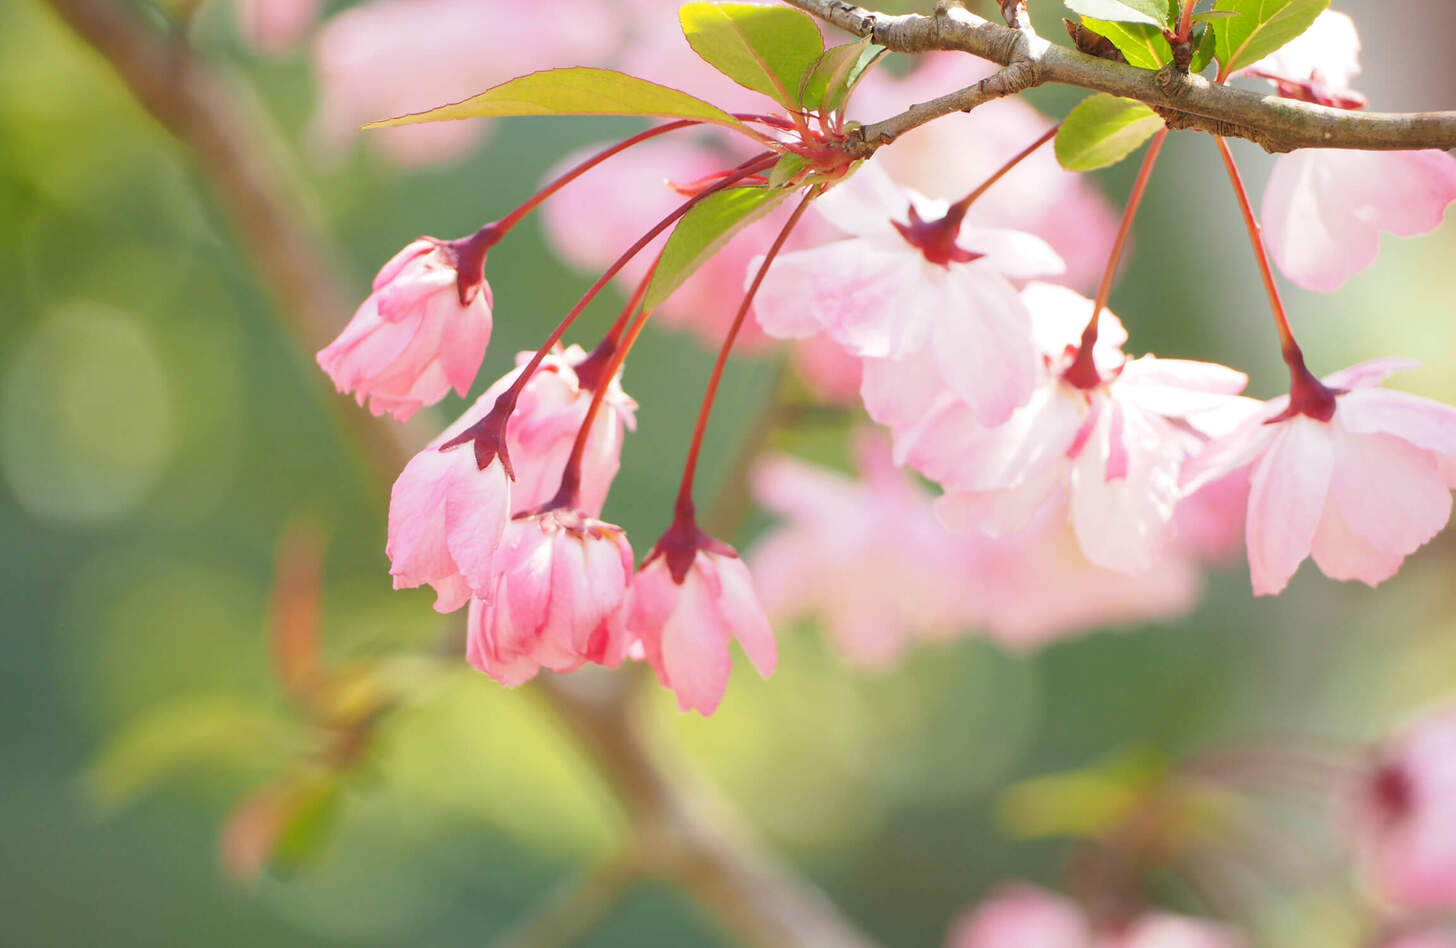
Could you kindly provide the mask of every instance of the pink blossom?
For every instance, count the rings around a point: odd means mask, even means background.
[[[293,48],[304,36],[317,19],[322,0],[236,0],[234,7],[239,29],[245,40],[261,51],[270,54],[283,53]]]
[[[1262,221],[1271,256],[1289,278],[1306,289],[1331,292],[1375,261],[1382,231],[1408,237],[1430,232],[1440,225],[1447,207],[1456,199],[1456,158],[1443,151],[1380,152],[1310,149],[1277,158],[1262,203]],[[1359,39],[1353,21],[1345,15],[1325,10],[1307,32],[1243,73],[1272,81],[1280,95],[1338,108],[1361,108],[1365,98],[1349,87],[1359,72]]]
[[[680,710],[696,710],[707,716],[715,711],[724,693],[731,668],[729,641],[736,638],[750,662],[764,679],[771,675],[777,663],[777,648],[771,627],[760,606],[747,568],[730,547],[698,535],[681,543],[672,528],[656,546],[633,581],[628,627],[640,640],[644,654],[662,684],[676,695]]]
[[[370,410],[377,416],[387,411],[400,421],[408,420],[421,406],[439,402],[452,387],[462,397],[473,383],[487,347],[492,327],[491,290],[483,280],[462,294],[453,245],[421,237],[399,252],[376,275],[371,293],[339,336],[317,354],[317,361],[341,392],[354,392],[360,405],[368,398]]]
[[[1088,177],[1061,169],[1049,144],[1019,164],[972,205],[966,218],[971,226],[1008,228],[1031,233],[1045,239],[1065,262],[1067,270],[1057,280],[1080,289],[1090,289],[1104,270],[1118,226],[1118,215]],[[1007,97],[980,106],[970,113],[952,115],[912,130],[878,153],[887,173],[896,181],[935,195],[966,195],[1052,127],[1052,121],[1019,97]],[[915,55],[911,73],[901,77],[884,68],[872,70],[856,92],[852,116],[868,121],[899,113],[910,103],[922,102],[960,89],[992,74],[995,65],[954,52]]]
[[[1456,934],[1435,929],[1404,932],[1380,942],[1379,948],[1456,948]]]
[[[507,526],[497,554],[498,566],[488,597],[471,599],[466,656],[475,668],[510,688],[529,680],[543,667],[556,672],[570,672],[589,662],[615,668],[626,654],[625,602],[633,568],[633,553],[621,529],[572,510],[558,509],[515,517]]]
[[[464,605],[471,595],[488,596],[494,584],[494,557],[510,515],[538,508],[555,496],[573,440],[586,414],[591,394],[575,371],[588,357],[578,346],[550,353],[523,388],[506,425],[506,446],[516,479],[513,485],[498,458],[481,470],[469,445],[440,449],[488,417],[498,398],[514,383],[531,353],[518,354],[518,368],[493,384],[474,405],[407,464],[391,490],[388,551],[396,589],[431,584],[437,592],[436,610],[447,613]],[[614,379],[593,425],[582,460],[581,506],[590,516],[599,513],[618,467],[624,430],[635,425],[635,405]]]
[[[1074,902],[1026,883],[1007,884],[991,894],[990,898],[954,924],[947,941],[949,948],[1243,948],[1248,944],[1244,937],[1228,927],[1203,920],[1153,911],[1122,923],[1096,923]]]
[[[855,236],[811,249],[779,255],[755,302],[756,317],[767,334],[780,338],[807,338],[820,331],[858,357],[904,363],[915,360],[916,372],[932,367],[983,424],[1001,423],[1032,393],[1038,363],[1025,307],[1009,280],[1061,271],[1061,260],[1045,242],[1029,234],[962,227],[946,216],[949,206],[897,188],[872,159],[851,178],[829,191],[813,205],[834,225]]]
[[[552,0],[550,16],[543,16],[539,4],[521,0],[371,0],[331,17],[319,32],[314,50],[320,97],[314,123],[316,134],[331,148],[338,149],[352,142],[362,124],[384,118],[422,111],[461,100],[521,74],[556,66],[604,64],[618,42],[617,18],[602,0]],[[480,137],[487,124],[473,119],[370,131],[367,136],[393,161],[409,166],[457,159]]]
[[[1290,410],[1290,396],[1274,399],[1232,433],[1209,444],[1185,477],[1196,486],[1252,463],[1251,486],[1246,519],[1246,539],[1254,593],[1276,594],[1284,589],[1302,561],[1309,555],[1330,578],[1362,581],[1373,586],[1393,575],[1407,556],[1435,536],[1447,522],[1451,508],[1450,488],[1456,484],[1456,409],[1423,398],[1377,387],[1389,374],[1414,365],[1390,359],[1364,363],[1324,379],[1331,413],[1326,420]]]
[[[1099,383],[1085,388],[1065,376],[1075,359],[1082,328],[1094,308],[1092,302],[1067,288],[1035,283],[1024,291],[1042,357],[1042,369],[1029,399],[1004,425],[986,427],[955,393],[912,381],[927,376],[926,370],[884,373],[885,366],[867,363],[864,393],[871,415],[895,430],[897,455],[947,489],[937,508],[951,527],[1001,537],[1022,530],[1048,501],[1065,490],[1068,515],[1087,559],[1104,568],[1131,573],[1147,571],[1163,556],[1180,496],[1179,475],[1185,460],[1202,446],[1201,419],[1240,410],[1244,403],[1232,397],[1247,383],[1243,374],[1219,365],[1145,356],[1129,362],[1118,347],[1127,337],[1114,315],[1104,311],[1094,360]]]
[[[1384,899],[1410,909],[1443,909],[1456,907],[1456,706],[1448,705],[1425,715],[1410,726],[1382,742],[1351,791],[1346,812],[1348,829],[1367,879]]]

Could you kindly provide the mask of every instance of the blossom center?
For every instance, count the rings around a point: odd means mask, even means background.
[[[913,205],[908,208],[908,223],[892,221],[893,226],[908,243],[920,250],[928,261],[948,268],[950,263],[968,263],[981,258],[985,255],[958,246],[957,241],[965,213],[965,208],[953,207],[944,217],[929,221],[923,219]]]

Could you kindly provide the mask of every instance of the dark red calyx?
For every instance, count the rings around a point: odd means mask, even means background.
[[[908,211],[909,223],[890,222],[907,242],[921,251],[928,261],[948,267],[950,263],[967,263],[979,259],[985,255],[959,247],[956,243],[965,213],[964,209],[953,208],[942,218],[931,221],[923,221],[913,204]]]
[[[706,534],[699,528],[691,511],[679,510],[672,524],[657,541],[645,563],[661,556],[665,561],[674,582],[680,585],[684,582],[698,552],[702,551],[737,558],[737,551],[730,546]]]
[[[1096,366],[1092,346],[1083,346],[1077,352],[1076,356],[1062,375],[1062,380],[1073,387],[1086,391],[1095,389],[1103,385],[1103,379]]]
[[[460,434],[442,445],[438,450],[445,451],[472,442],[477,468],[483,471],[494,460],[498,458],[508,477],[514,480],[513,468],[509,458],[506,436],[507,423],[514,406],[514,400],[508,390],[497,401],[487,414]]]
[[[1399,822],[1411,813],[1416,803],[1416,795],[1414,783],[1406,770],[1396,763],[1386,763],[1376,771],[1370,784],[1371,797],[1381,818],[1390,823]]]
[[[619,343],[612,335],[608,335],[584,358],[573,367],[580,390],[595,392],[604,381],[603,375],[611,362]]]
[[[436,243],[451,260],[457,272],[457,288],[461,306],[469,305],[485,286],[484,265],[488,251],[494,247],[505,234],[496,221],[486,225],[469,237],[448,241],[440,241]]]
[[[1303,415],[1322,422],[1328,422],[1335,416],[1338,395],[1344,394],[1343,390],[1332,389],[1326,386],[1307,369],[1301,352],[1296,350],[1284,356],[1292,374],[1288,408],[1267,423],[1275,423],[1287,420],[1297,415]]]

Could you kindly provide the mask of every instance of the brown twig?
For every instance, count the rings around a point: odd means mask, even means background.
[[[581,680],[547,676],[536,689],[590,754],[632,821],[634,850],[602,872],[588,874],[583,891],[558,897],[560,912],[594,914],[641,868],[676,882],[714,912],[726,929],[747,943],[765,945],[809,944],[831,948],[858,948],[869,944],[822,893],[760,846],[732,814],[709,803],[713,795],[661,761],[632,711],[637,676],[621,671]],[[120,0],[45,0],[81,38],[107,60],[145,109],[192,152],[300,344],[313,351],[329,341],[349,311],[351,294],[337,273],[320,234],[303,219],[278,156],[282,150],[268,122],[256,109],[245,107],[245,95],[216,76],[181,40],[153,29]],[[364,443],[387,486],[415,448],[398,424],[376,423],[340,398],[331,397]],[[557,944],[580,932],[591,918],[566,919],[548,907],[540,928],[527,931],[537,944]]]
[[[1020,30],[994,23],[943,0],[932,15],[893,15],[875,12],[842,0],[783,0],[829,23],[898,52],[964,51],[1005,67],[976,85],[864,127],[864,153],[938,117],[1046,83],[1060,83],[1142,101],[1175,120],[1176,126],[1251,140],[1273,153],[1305,148],[1380,150],[1456,149],[1456,112],[1383,113],[1340,110],[1225,86],[1168,67],[1154,72],[1049,43],[1023,24]]]

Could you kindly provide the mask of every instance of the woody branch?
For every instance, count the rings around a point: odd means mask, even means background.
[[[1020,30],[997,24],[943,0],[932,15],[893,15],[873,11],[839,0],[784,0],[832,25],[898,52],[963,51],[998,64],[1004,68],[973,86],[912,107],[898,115],[864,127],[860,150],[866,155],[912,129],[949,113],[969,110],[985,102],[1053,82],[1142,101],[1170,118],[1170,125],[1250,140],[1273,153],[1305,148],[1377,150],[1456,149],[1456,111],[1408,113],[1351,112],[1238,89],[1179,72],[1171,66],[1152,72],[1050,43],[1024,24]]]

